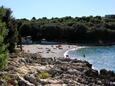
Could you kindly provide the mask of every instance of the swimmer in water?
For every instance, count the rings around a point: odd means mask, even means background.
[[[85,59],[85,54],[83,56]]]

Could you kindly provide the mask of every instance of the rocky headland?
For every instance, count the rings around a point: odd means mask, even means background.
[[[25,53],[21,52],[19,53],[11,54],[9,59],[8,66],[6,69],[6,70],[0,72],[0,86],[115,86],[115,73],[112,71],[108,71],[104,69],[100,70],[100,72],[99,72],[96,70],[92,69],[92,65],[86,61],[81,61],[76,59],[64,58],[44,58],[38,53],[30,54],[32,53]]]

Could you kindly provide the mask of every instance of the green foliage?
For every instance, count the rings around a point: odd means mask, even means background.
[[[4,8],[3,6],[1,7],[0,8],[0,20],[6,24],[6,27],[8,31],[8,34],[5,38],[5,43],[7,44],[8,43],[9,44],[8,49],[10,53],[11,51],[11,53],[15,51],[15,45],[18,31],[17,33],[17,27],[15,19],[12,17],[11,13],[12,13],[11,9],[7,8]]]
[[[46,79],[50,77],[50,74],[46,71],[42,71],[44,72],[40,72],[38,75],[38,78],[42,79]]]
[[[7,65],[8,60],[7,62],[8,58],[8,56],[7,45],[5,45],[4,40],[5,42],[5,38],[7,34],[7,30],[5,24],[0,21],[0,70],[4,69]]]
[[[33,41],[37,41],[43,39],[55,41],[59,41],[76,42],[80,42],[88,43],[92,42],[96,43],[100,40],[104,42],[114,42],[115,40],[113,37],[115,36],[115,18],[109,18],[98,16],[91,16],[85,17],[87,16],[80,17],[76,17],[74,18],[70,16],[65,16],[67,17],[57,18],[53,18],[49,19],[45,17],[37,19],[34,17],[31,19],[33,20],[21,19],[16,20],[19,21],[18,28],[19,26],[21,27],[17,30],[21,32],[20,33],[19,35],[23,36],[21,37],[31,36]],[[21,26],[19,25],[21,24]]]
[[[76,17],[74,18],[70,16],[68,16],[60,18],[53,18],[49,19],[46,17],[40,18],[38,19],[34,17],[30,20],[26,19],[27,18],[19,19],[15,20],[12,16],[11,14],[12,12],[11,10],[2,6],[1,8],[0,6],[0,19],[3,20],[1,21],[6,23],[6,26],[8,30],[9,31],[5,41],[5,43],[7,43],[9,44],[8,49],[10,53],[14,52],[15,50],[15,45],[18,38],[18,44],[22,44],[21,41],[22,43],[21,37],[24,37],[31,36],[33,41],[38,41],[44,39],[54,41],[63,41],[72,42],[89,43],[98,43],[99,39],[100,40],[106,43],[109,42],[115,42],[115,38],[114,40],[115,34],[115,15],[106,15],[105,17],[97,16],[90,16]],[[18,32],[17,30],[18,28]]]

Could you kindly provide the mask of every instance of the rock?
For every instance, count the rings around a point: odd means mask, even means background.
[[[88,63],[90,62],[85,61],[87,67],[92,68],[92,64]]]
[[[107,74],[107,70],[103,69],[100,70],[100,75],[106,75]]]
[[[0,86],[6,86],[6,82],[7,83],[5,80],[0,80]]]
[[[65,58],[63,59],[59,59],[64,62],[69,62],[73,60],[69,58]]]
[[[23,58],[28,58],[26,57],[33,59],[33,60],[37,60],[42,57],[41,56],[41,55],[37,53],[32,53],[34,54],[28,53],[26,54],[25,52],[23,55]]]
[[[2,73],[0,70],[0,77],[7,74],[9,73],[3,71]]]
[[[26,81],[22,80],[20,80],[19,82],[18,80],[18,85],[21,86],[36,86]]]
[[[18,85],[21,86],[35,86],[35,85],[26,80],[22,77],[18,75],[17,79],[18,77]]]
[[[9,86],[10,83],[11,86],[13,82],[14,83],[15,79],[17,81],[19,86],[55,86],[59,86],[56,84],[60,84],[58,85],[61,86],[64,84],[66,85],[64,86],[114,86],[115,84],[115,73],[111,71],[104,70],[104,69],[100,71],[100,75],[98,72],[98,71],[92,69],[92,64],[86,61],[82,61],[80,60],[67,58],[65,59],[61,58],[54,60],[51,58],[42,58],[39,54],[35,53],[36,54],[28,53],[21,53],[20,55],[16,57],[16,56],[12,54],[10,60],[9,59],[9,64],[7,70],[4,71],[8,71],[6,73],[2,72],[0,72],[0,78],[6,74],[16,74],[16,78],[12,78],[8,80],[7,81],[7,82],[3,79],[0,80],[0,86]],[[51,77],[47,79],[40,79],[38,76],[39,72],[45,70],[46,72],[46,69],[51,76]],[[8,85],[5,85],[5,83],[9,83]],[[18,72],[21,75],[17,75]],[[40,65],[43,64],[45,65]],[[13,86],[15,86],[14,84]]]
[[[61,64],[61,60],[60,62],[59,60],[54,63],[56,64]]]
[[[79,61],[77,59],[73,59],[72,62],[73,63],[77,63]]]
[[[24,75],[25,80],[29,81],[30,83],[37,84],[37,82],[36,78],[34,74],[30,74],[25,76]]]
[[[36,53],[32,54],[30,53],[26,54],[28,53],[22,53],[21,58],[19,61],[20,64],[26,64],[39,63],[41,57],[40,54]]]
[[[85,74],[87,76],[94,77],[98,77],[98,71],[96,70],[90,69],[86,71]]]
[[[100,85],[102,84],[102,81],[101,80],[97,80],[97,84]]]
[[[10,53],[9,56],[11,58],[17,58],[17,54],[15,53]]]
[[[21,58],[18,62],[21,64],[24,64],[22,63],[26,64],[25,58]]]
[[[49,71],[52,76],[53,77],[61,75],[63,72],[60,68],[55,68],[55,67]]]
[[[108,78],[113,81],[115,81],[115,73],[112,71],[108,71],[104,69],[101,69],[100,72],[100,76],[99,77],[103,79],[108,79]]]
[[[64,83],[60,80],[56,80],[46,79],[41,79],[40,81],[45,83],[43,84],[47,83],[52,84],[62,84]]]
[[[71,74],[79,75],[81,72],[75,69],[69,69],[67,72],[67,73],[73,75]]]
[[[52,84],[45,79],[41,79],[38,81],[40,85],[41,84],[43,86],[48,84]]]
[[[111,86],[115,86],[115,80],[114,82],[110,82],[110,84]]]

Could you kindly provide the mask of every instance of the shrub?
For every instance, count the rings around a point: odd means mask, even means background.
[[[4,43],[6,35],[7,35],[7,31],[5,23],[2,23],[0,20],[0,70],[3,70],[7,65],[8,60],[7,62],[8,58],[8,56],[7,45]]]
[[[50,74],[46,71],[44,71],[40,73],[39,72],[38,77],[41,79],[46,79],[50,77]]]

